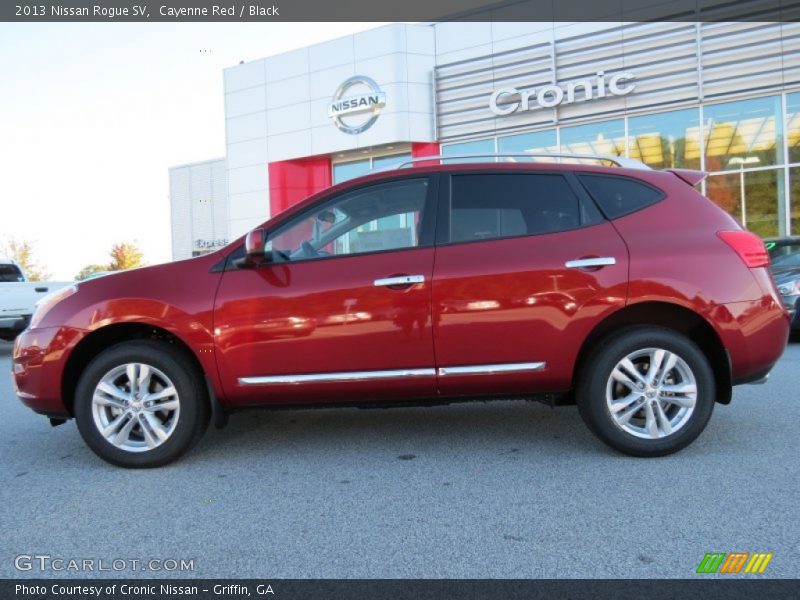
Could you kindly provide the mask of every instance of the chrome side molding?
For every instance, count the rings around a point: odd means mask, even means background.
[[[413,284],[424,283],[425,279],[424,275],[404,275],[395,277],[383,278],[374,280],[374,286],[378,287],[389,286],[408,285]]]
[[[546,366],[546,362],[530,362],[528,363],[520,363],[485,365],[443,367],[438,369],[438,376],[459,375],[487,375],[530,371],[532,372],[545,370]]]
[[[615,265],[617,260],[613,257],[598,257],[596,258],[589,258],[566,261],[564,266],[567,268],[588,268]]]
[[[245,386],[256,385],[284,384],[325,383],[405,378],[412,377],[425,377],[463,375],[488,375],[519,372],[535,372],[545,370],[546,362],[520,363],[443,367],[438,369],[430,368],[421,368],[389,370],[340,372],[332,373],[304,374],[244,377],[238,378],[238,383]]]
[[[265,376],[243,377],[238,379],[239,385],[293,384],[306,383],[360,381],[413,377],[430,377],[435,376],[436,372],[434,368],[421,368],[419,369],[385,370],[375,371],[360,371],[329,373]]]

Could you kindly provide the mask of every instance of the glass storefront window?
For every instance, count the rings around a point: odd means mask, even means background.
[[[783,160],[783,140],[780,96],[768,97],[704,106],[704,133],[706,140],[706,170],[710,172],[781,164]]]
[[[368,174],[372,171],[391,168],[393,166],[398,166],[412,158],[410,153],[403,153],[364,159],[362,160],[338,163],[334,163],[333,168],[333,183],[336,184]]]
[[[701,162],[699,109],[693,108],[628,118],[628,128],[630,157],[641,161],[654,168],[681,168],[700,169]]]
[[[707,181],[707,196],[722,208],[734,216],[749,230],[763,237],[786,235],[784,175],[783,169],[749,172],[742,170],[738,172],[719,174],[710,176]]]
[[[800,234],[800,167],[795,167],[790,169],[789,173],[790,181],[791,213],[790,212],[791,226],[790,234],[795,235]]]
[[[333,164],[333,183],[336,184],[361,176],[368,174],[370,171],[370,159],[357,161]]]
[[[501,154],[539,154],[558,153],[557,139],[556,130],[549,130],[502,137],[498,138],[498,152]]]
[[[382,170],[398,166],[412,159],[411,153],[405,153],[403,154],[398,154],[373,158],[372,170]]]
[[[446,156],[471,155],[486,155],[490,156],[495,154],[495,146],[494,139],[486,139],[445,145],[441,149],[441,155]],[[475,162],[474,159],[465,159],[461,160],[455,159],[450,159],[442,162],[450,164],[468,162]]]
[[[625,156],[625,140],[624,119],[603,122],[562,128],[560,132],[561,152],[576,154],[597,154],[615,156]]]
[[[787,94],[787,138],[789,154],[789,163],[800,163],[800,93]],[[797,198],[800,203],[800,199],[795,194],[792,198]]]

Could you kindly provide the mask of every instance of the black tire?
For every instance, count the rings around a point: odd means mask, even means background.
[[[651,457],[667,455],[681,450],[697,438],[706,426],[714,408],[716,393],[713,371],[704,353],[688,338],[672,330],[650,326],[625,328],[599,342],[584,362],[577,379],[576,396],[579,413],[590,430],[605,443],[615,449],[626,454],[639,457]],[[612,416],[607,400],[607,388],[612,372],[621,360],[634,352],[650,348],[660,348],[678,355],[690,369],[696,383],[696,398],[693,412],[686,419],[685,423],[670,434],[656,438],[641,438],[623,429]]]
[[[159,341],[141,340],[120,343],[105,350],[92,360],[81,375],[77,386],[74,405],[75,418],[81,435],[89,447],[102,459],[117,466],[129,468],[148,468],[162,466],[175,460],[189,449],[201,438],[207,427],[210,419],[209,400],[202,373],[187,355],[168,343]],[[101,379],[113,369],[128,363],[143,363],[160,370],[169,378],[177,391],[180,404],[180,413],[173,431],[168,439],[154,448],[139,452],[132,452],[119,448],[104,438],[95,423],[92,406],[92,399],[96,388]]]

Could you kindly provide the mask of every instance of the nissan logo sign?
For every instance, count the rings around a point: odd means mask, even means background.
[[[381,91],[376,82],[369,77],[357,75],[346,79],[337,89],[328,107],[328,117],[331,118],[336,127],[345,133],[354,135],[366,131],[374,124],[386,103],[385,93]],[[351,90],[358,93],[348,94]]]

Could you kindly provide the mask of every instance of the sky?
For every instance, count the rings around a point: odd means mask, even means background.
[[[0,246],[9,237],[33,243],[36,260],[57,280],[71,280],[85,265],[108,263],[111,245],[124,241],[137,243],[149,265],[169,261],[171,253],[168,167],[225,155],[223,68],[382,25],[378,23],[246,23],[224,24],[168,23],[0,24]]]

